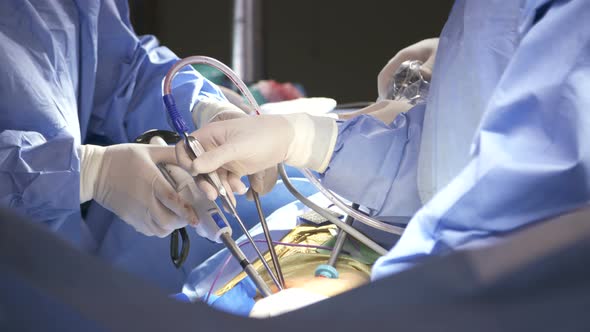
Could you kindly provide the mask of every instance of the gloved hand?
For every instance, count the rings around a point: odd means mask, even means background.
[[[435,60],[439,38],[432,38],[430,39],[426,39],[405,48],[398,52],[383,68],[378,75],[378,90],[379,96],[378,100],[384,100],[388,92],[388,88],[395,73],[402,63],[408,60],[418,60],[424,63],[423,64],[420,69],[423,76],[426,80],[430,80]]]
[[[145,235],[163,237],[168,235],[174,230],[185,226],[189,224],[196,225],[198,220],[190,204],[180,197],[166,180],[156,166],[157,163],[176,163],[175,151],[173,147],[168,147],[140,144],[120,144],[107,147],[91,145],[80,145],[79,152],[81,163],[80,201],[84,202],[93,199]]]
[[[250,110],[243,102],[240,107],[228,102],[221,102],[214,100],[200,100],[193,109],[192,116],[196,128],[200,128],[212,122],[249,117],[244,110]],[[273,166],[249,176],[249,181],[251,186],[247,193],[247,198],[252,199],[252,189],[261,195],[268,193],[276,184],[278,177],[278,170],[276,165]],[[221,179],[227,178],[232,191],[243,195],[245,186],[240,180],[240,177],[224,169],[221,169],[217,171]],[[209,198],[217,196],[214,188],[208,183],[204,181],[198,181],[200,189],[206,192]]]
[[[267,318],[280,315],[315,303],[328,298],[327,296],[314,293],[301,288],[289,288],[262,299],[255,304],[250,313],[250,317],[261,318]]]
[[[201,128],[211,122],[227,120],[236,118],[247,117],[248,115],[244,110],[229,102],[210,99],[200,99],[195,105],[192,110],[192,116],[193,122],[196,128]],[[242,102],[242,107],[247,107],[243,104]]]
[[[200,128],[212,122],[249,117],[246,112],[250,112],[250,108],[245,104],[237,93],[225,88],[223,94],[233,102],[222,102],[210,99],[202,99],[193,107],[192,114],[193,122],[196,128]],[[253,189],[262,194],[269,192],[276,183],[278,176],[278,172],[275,166],[266,170],[255,174],[249,177],[251,187],[248,191],[248,197],[252,196],[251,190]],[[229,194],[235,205],[235,199],[232,192],[242,194],[246,193],[246,186],[240,179],[240,177],[224,169],[219,169],[217,173]],[[209,199],[214,199],[217,195],[215,188],[203,179],[198,177],[197,182],[202,191],[204,191]],[[239,103],[239,108],[235,103]]]
[[[201,143],[207,152],[197,159],[191,162],[182,145],[177,145],[177,154],[180,165],[190,171],[192,175],[207,173],[218,169],[222,167],[239,176],[254,174],[278,164],[284,162],[292,166],[310,168],[320,172],[325,170],[331,158],[337,135],[337,127],[335,121],[331,118],[311,116],[303,113],[283,115],[262,115],[211,123],[191,134]]]
[[[370,115],[378,119],[387,124],[391,124],[397,116],[401,113],[408,111],[413,106],[405,101],[393,100],[383,100],[375,103],[371,105],[356,111],[352,112],[345,113],[341,113],[338,115],[340,120],[347,120],[363,114]]]

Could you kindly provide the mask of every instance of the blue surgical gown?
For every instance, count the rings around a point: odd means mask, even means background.
[[[403,235],[390,251],[373,267],[373,278],[379,278],[404,269],[416,263],[422,256],[446,254],[456,249],[488,244],[509,233],[536,222],[588,204],[590,199],[590,2],[583,0],[559,1],[522,0],[516,1],[477,1],[457,0],[441,35],[429,98],[426,105],[413,108],[391,125],[386,125],[367,115],[339,124],[339,136],[334,154],[323,180],[325,185],[347,198],[366,206],[375,217],[395,222],[397,218],[411,218]]]
[[[84,250],[102,257],[116,265],[153,282],[171,292],[178,292],[190,270],[222,247],[190,233],[192,248],[184,268],[176,270],[169,259],[169,238],[144,237],[113,214],[94,202],[81,213],[79,198],[80,162],[75,146],[87,143],[112,144],[129,142],[148,129],[170,129],[161,98],[163,76],[178,58],[152,36],[137,36],[130,23],[127,0],[82,1],[40,1],[7,0],[0,3],[0,205],[11,208],[49,227]],[[173,91],[179,109],[187,120],[194,104],[201,98],[225,99],[217,88],[195,71],[187,67],[176,76],[173,82]],[[271,197],[275,208],[294,199],[290,196],[280,193]],[[266,195],[263,200],[264,208],[272,207]],[[247,218],[251,226],[258,218]]]

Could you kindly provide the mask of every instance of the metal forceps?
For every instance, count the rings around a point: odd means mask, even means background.
[[[273,272],[256,245],[254,240],[249,233],[245,225],[239,216],[230,198],[216,171],[203,175],[208,182],[217,190],[222,201],[236,220],[244,233],[253,247],[269,275],[279,290],[284,289],[284,279],[275,249],[272,242],[269,229],[264,216],[258,195],[254,192],[254,198],[262,227],[274,267],[276,274]],[[184,132],[184,137],[185,147],[190,158],[194,160],[201,156],[205,151],[201,144],[193,137]]]

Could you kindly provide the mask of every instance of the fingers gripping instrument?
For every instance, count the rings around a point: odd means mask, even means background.
[[[237,214],[234,208],[230,198],[217,173],[214,171],[204,175],[204,176],[207,181],[216,189],[220,196],[224,204],[230,209],[233,216],[237,218]],[[185,133],[184,132],[184,137],[185,147],[188,154],[192,161],[201,156],[205,151],[201,144],[193,137]]]
[[[262,278],[248,260],[243,252],[232,238],[232,230],[227,219],[220,209],[216,202],[203,198],[203,194],[199,192],[192,177],[178,166],[162,164],[157,165],[165,178],[183,198],[191,204],[193,209],[199,218],[199,222],[194,228],[199,235],[213,242],[224,244],[232,255],[239,263],[245,272],[252,280],[264,297],[271,295],[271,291]],[[190,241],[185,227],[171,233],[171,259],[178,269],[186,259],[190,248]],[[136,143],[146,143],[164,146],[178,142],[181,138],[176,133],[162,130],[150,130],[136,139]],[[179,235],[182,239],[182,250],[178,253],[179,241]]]
[[[216,172],[212,172],[204,175],[206,180],[216,188],[223,202],[228,208],[233,217],[237,220],[244,233],[253,247],[269,275],[279,290],[282,290],[284,283],[274,274],[263,255],[255,244],[254,240],[249,233],[245,225],[238,214],[235,207],[229,197],[225,188],[222,184],[220,179]],[[193,137],[189,135],[185,135],[185,147],[190,158],[194,160],[202,155],[205,151],[201,144]],[[272,250],[275,250],[272,245],[268,247]],[[261,213],[261,207],[258,207],[259,213]],[[275,267],[278,265],[276,262]]]
[[[185,227],[173,231],[170,236],[170,257],[173,264],[176,268],[180,268],[187,258],[190,250],[190,239]],[[144,133],[135,139],[135,143],[146,144],[166,145],[178,141],[179,137],[174,133],[169,131],[151,130]],[[178,188],[177,183],[166,168],[164,164],[161,163],[156,165],[166,179],[178,193]]]
[[[253,107],[257,105],[254,98],[245,85],[230,68],[217,60],[208,57],[198,56],[192,56],[179,61],[172,66],[165,77],[163,87],[163,99],[169,118],[170,123],[177,133],[184,138],[184,144],[188,154],[193,160],[200,155],[203,151],[202,147],[195,139],[188,135],[189,130],[182,116],[176,106],[174,98],[172,94],[172,82],[173,78],[180,69],[188,65],[195,64],[207,64],[216,68],[225,74],[238,88]],[[238,222],[244,233],[255,250],[258,256],[279,290],[283,289],[284,281],[277,256],[273,246],[271,237],[267,227],[263,228],[278,278],[271,270],[268,264],[252,238],[237,212],[220,180],[218,175],[215,173],[205,177],[218,191],[224,203]],[[262,212],[258,195],[254,195],[255,200],[261,223],[266,226],[266,221]],[[257,106],[253,113],[260,114]]]
[[[189,130],[181,115],[178,111],[173,96],[170,94],[164,94],[163,99],[172,125],[178,134],[182,136],[187,154],[193,160],[202,155],[205,151],[201,144],[193,137],[188,134]],[[231,200],[217,173],[214,171],[203,176],[217,190],[223,202],[227,207],[235,218],[239,218]]]
[[[192,177],[178,166],[169,165],[160,162],[157,166],[161,173],[181,197],[191,204],[193,209],[199,217],[199,223],[194,227],[198,235],[216,243],[223,242],[220,238],[221,234],[227,233],[231,236],[232,230],[228,222],[222,223],[214,220],[209,213],[203,213],[206,211],[210,211],[218,207],[215,203],[205,199],[201,199],[202,195],[199,191]],[[170,256],[175,267],[180,268],[188,256],[190,248],[190,240],[186,228],[184,227],[171,232]],[[151,144],[165,146],[169,144],[174,144],[180,140],[179,136],[173,132],[162,130],[151,130],[138,137],[135,141],[136,143]]]

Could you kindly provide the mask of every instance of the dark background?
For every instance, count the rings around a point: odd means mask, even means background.
[[[294,1],[274,0],[263,0],[263,36],[264,78],[301,83],[309,96],[329,96],[341,102],[367,101],[374,100],[377,95],[376,77],[379,71],[397,51],[419,40],[439,35],[452,5],[452,0],[377,1],[307,0]],[[196,1],[130,0],[131,16],[137,34],[155,34],[162,43],[182,57],[193,55],[209,55],[231,66],[231,29],[233,0]]]

